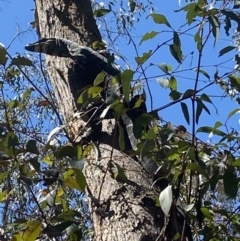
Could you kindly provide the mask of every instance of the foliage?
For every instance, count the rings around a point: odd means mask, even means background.
[[[143,158],[151,158],[159,167],[160,179],[167,179],[170,185],[159,194],[159,202],[165,214],[169,214],[175,202],[190,222],[196,240],[239,240],[239,168],[240,164],[239,147],[239,132],[231,121],[239,111],[239,107],[232,108],[234,101],[239,104],[240,79],[239,74],[239,12],[230,9],[231,3],[226,2],[207,6],[205,0],[192,1],[173,13],[182,20],[178,27],[163,13],[155,11],[154,5],[145,5],[129,0],[129,8],[120,4],[121,11],[118,11],[119,1],[114,1],[104,5],[93,2],[94,16],[96,17],[108,45],[121,58],[118,62],[123,68],[120,78],[123,85],[124,100],[128,103],[136,92],[142,96],[132,109],[139,107],[146,99],[150,110],[137,118],[133,124],[134,135],[139,139],[137,150],[130,152]],[[66,131],[69,123],[62,123],[43,61],[35,56],[18,55],[13,58],[6,47],[0,45],[0,113],[1,117],[0,128],[0,193],[2,234],[10,240],[47,240],[62,236],[68,240],[80,240],[91,236],[91,218],[83,193],[87,184],[82,169],[90,150],[95,147],[91,145],[71,145]],[[102,75],[96,78],[93,86],[89,87],[78,99],[83,103],[92,101],[101,91]],[[142,34],[141,38],[136,38],[130,31],[141,26],[145,11],[151,10],[147,20],[152,24],[148,32]],[[153,86],[150,82],[153,78],[157,80],[159,89],[163,87],[161,94],[168,92],[169,104],[157,103],[159,94],[153,93]],[[116,98],[109,103],[116,117],[124,115],[129,110]],[[134,56],[131,60],[120,55],[118,50],[122,38],[127,40]],[[122,182],[128,181],[122,167],[113,162],[111,170],[114,178]],[[223,101],[227,101],[229,108],[228,115],[219,119],[215,114],[220,112]],[[234,34],[234,43],[220,45],[220,39]],[[178,124],[176,117],[180,112],[187,124],[175,126],[171,123]],[[165,120],[163,109],[173,113],[174,120]],[[211,57],[212,64],[205,64],[209,55],[209,48],[216,48]],[[118,142],[123,150],[125,146],[122,130]],[[170,56],[164,55],[163,62],[159,62],[160,49]],[[210,116],[216,119],[212,125],[204,120]],[[115,33],[112,30],[109,19],[115,19]],[[233,58],[236,63],[234,68],[226,64]],[[184,77],[186,84],[179,80]],[[207,136],[209,141],[202,141]],[[194,49],[190,50],[190,42]],[[233,28],[235,33],[229,33]]]

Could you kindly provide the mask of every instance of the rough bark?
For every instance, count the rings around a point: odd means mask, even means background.
[[[164,224],[163,215],[160,208],[155,206],[155,199],[159,194],[150,188],[152,182],[148,175],[143,169],[138,162],[123,153],[119,151],[113,126],[107,120],[103,125],[103,133],[99,138],[101,157],[101,171],[96,172],[96,165],[93,165],[95,158],[94,152],[89,157],[89,161],[85,168],[85,173],[88,186],[89,201],[92,213],[95,236],[95,240],[100,241],[122,241],[129,240],[133,241],[146,240],[152,241],[157,239]],[[36,19],[38,22],[38,32],[41,37],[58,37],[72,40],[82,45],[87,45],[94,41],[100,41],[101,37],[92,13],[91,5],[89,0],[75,0],[71,1],[67,0],[51,0],[47,1],[43,0],[36,0]],[[76,99],[80,90],[85,87],[85,85],[80,72],[77,79],[69,59],[46,56],[46,62],[49,74],[63,119],[67,122],[72,115],[76,106]],[[114,164],[118,164],[120,167],[125,169],[125,173],[128,179],[128,183],[122,183],[113,178],[111,173],[111,169]],[[75,127],[75,132],[79,129]],[[170,236],[168,240],[173,240]],[[88,73],[84,73],[84,77]]]
[[[92,13],[91,5],[89,0],[78,0],[71,1],[67,0],[63,1],[55,0],[46,1],[42,0],[35,0],[36,7],[35,20],[37,23],[37,30],[39,37],[56,37],[68,39],[76,42],[82,45],[88,45],[95,41],[101,41],[101,37]],[[76,107],[76,99],[79,93],[75,90],[80,90],[85,87],[81,76],[77,76],[79,81],[72,81],[71,75],[74,75],[72,65],[72,60],[63,58],[59,58],[50,56],[46,56],[46,63],[55,95],[59,104],[59,109],[65,121],[69,121]]]

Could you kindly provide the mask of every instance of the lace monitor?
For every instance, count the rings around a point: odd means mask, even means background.
[[[82,64],[82,66],[90,67],[96,71],[96,75],[102,71],[105,75],[105,89],[105,93],[115,93],[119,96],[122,94],[120,86],[116,84],[112,86],[111,83],[113,77],[119,75],[120,71],[114,63],[109,63],[108,59],[106,58],[98,52],[88,47],[79,45],[75,42],[66,39],[54,38],[42,38],[37,41],[26,45],[25,49],[32,52],[37,52],[59,57],[70,58],[74,60],[78,64]],[[129,111],[127,116],[126,114],[122,119],[126,128],[127,133],[132,149],[136,149],[137,141],[133,133],[132,125],[132,121],[144,111],[146,111],[145,102],[141,106],[142,110],[138,111],[135,109]],[[135,103],[138,99],[136,95],[130,102],[128,107],[133,108]],[[85,87],[93,84],[94,78],[87,78],[88,83],[84,83]],[[79,70],[84,72],[84,69]],[[107,98],[105,95],[105,101]]]

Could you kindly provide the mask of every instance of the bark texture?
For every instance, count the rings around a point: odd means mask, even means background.
[[[45,0],[35,0],[36,5],[35,20],[37,24],[37,30],[39,37],[56,37],[68,39],[78,43],[81,45],[88,45],[95,41],[101,41],[101,36],[92,13],[91,4],[89,0],[73,0],[75,1],[66,0],[62,1],[58,0],[43,1]],[[76,107],[76,99],[78,96],[78,91],[85,87],[84,82],[86,75],[82,75],[77,72],[78,76],[74,76],[74,63],[69,59],[46,56],[46,63],[50,77],[59,106],[60,113],[62,114],[64,120],[68,122]]]
[[[95,235],[94,240],[99,241],[123,241],[127,240],[136,241],[153,241],[158,238],[164,223],[164,217],[160,208],[155,206],[156,197],[160,194],[151,189],[152,180],[140,165],[139,163],[125,154],[119,151],[114,129],[114,121],[104,121],[103,126],[103,134],[99,137],[101,160],[98,170],[94,164],[96,157],[94,151],[89,157],[88,163],[85,167],[85,173],[88,185],[88,193],[90,197],[89,201],[92,213]],[[42,37],[56,37],[68,39],[76,42],[82,45],[88,45],[94,41],[101,41],[101,37],[94,18],[91,7],[90,0],[47,0],[35,0],[36,4],[36,20],[38,23],[38,34]],[[92,71],[84,69],[84,65],[80,72],[76,73],[74,66],[70,59],[46,56],[46,62],[51,81],[56,95],[60,111],[65,121],[68,122],[77,106],[76,101],[79,91],[86,86],[85,80],[93,77],[87,73]],[[128,179],[127,183],[123,183],[113,178],[112,169],[117,164],[123,168]],[[75,124],[75,136],[79,130]],[[168,240],[172,240],[171,234]]]

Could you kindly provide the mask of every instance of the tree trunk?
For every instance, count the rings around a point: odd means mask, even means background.
[[[96,158],[93,152],[89,157],[89,161],[85,168],[85,174],[88,186],[88,192],[93,221],[94,231],[94,240],[99,241],[123,241],[127,240],[132,241],[147,240],[151,241],[156,240],[159,235],[164,224],[164,216],[160,208],[155,205],[156,199],[160,194],[151,189],[151,180],[139,163],[119,150],[116,143],[117,137],[115,135],[114,128],[109,128],[114,125],[114,121],[105,120],[103,124],[103,134],[99,136],[102,171],[96,174],[96,166],[92,165]],[[46,1],[42,0],[36,0],[36,20],[38,23],[38,34],[42,37],[55,37],[68,39],[83,45],[88,45],[94,41],[101,41],[101,37],[94,18],[91,7],[90,0],[50,0]],[[68,122],[76,109],[76,100],[81,89],[85,87],[84,79],[87,75],[86,71],[76,77],[72,64],[70,59],[50,56],[46,56],[46,63],[50,77],[58,103],[60,111],[65,122]],[[128,181],[123,183],[114,179],[111,171],[113,166],[117,164],[124,169]],[[172,241],[172,235],[167,238]]]

